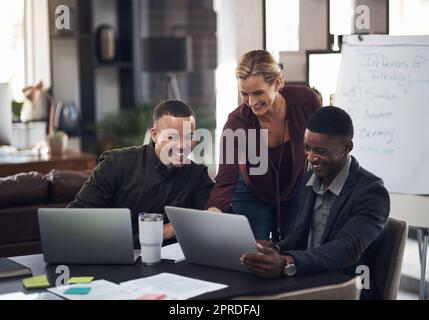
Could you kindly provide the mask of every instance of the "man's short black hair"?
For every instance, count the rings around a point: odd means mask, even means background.
[[[195,114],[193,110],[186,104],[178,100],[166,100],[162,102],[157,106],[156,106],[153,112],[153,124],[155,125],[156,121],[160,119],[160,118],[164,116],[183,117],[189,117],[193,116],[195,119]]]
[[[337,107],[330,106],[321,108],[311,115],[307,125],[307,129],[313,132],[323,134],[327,134],[333,136],[346,137],[344,138],[352,139],[354,134],[354,130],[352,120],[350,116],[343,110]]]

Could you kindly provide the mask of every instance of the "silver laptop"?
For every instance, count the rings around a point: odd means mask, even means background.
[[[179,208],[166,206],[165,211],[172,225],[183,252],[186,260],[192,263],[247,272],[248,270],[241,265],[240,260],[240,256],[246,252],[256,252],[255,239],[250,227],[248,220],[245,216],[234,214],[220,214],[199,210]]]
[[[42,248],[45,262],[55,264],[134,264],[138,256],[138,252],[134,250],[131,217],[130,209],[57,209],[38,209],[38,216],[41,238]]]

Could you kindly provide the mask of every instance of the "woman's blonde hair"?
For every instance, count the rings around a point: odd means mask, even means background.
[[[248,52],[243,55],[236,69],[236,79],[246,79],[252,76],[261,75],[268,84],[272,85],[278,77],[283,77],[283,73],[278,63],[274,58],[268,51],[260,49],[261,50],[253,50]]]

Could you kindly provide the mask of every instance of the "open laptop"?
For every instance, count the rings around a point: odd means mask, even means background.
[[[45,262],[55,264],[134,264],[140,253],[134,251],[133,244],[133,239],[131,217],[130,209],[56,209],[38,209],[38,217],[41,237],[42,247]]]
[[[165,211],[172,225],[185,257],[188,262],[222,268],[248,272],[249,271],[240,264],[240,256],[246,252],[257,252],[255,243],[255,239],[250,227],[248,220],[245,216],[234,214],[218,214],[206,211],[180,208],[166,206]]]

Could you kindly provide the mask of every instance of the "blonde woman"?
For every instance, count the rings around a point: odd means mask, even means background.
[[[268,135],[268,160],[268,169],[264,175],[250,175],[249,170],[252,165],[247,159],[246,164],[239,164],[238,160],[231,164],[227,164],[225,155],[229,152],[238,153],[237,146],[232,150],[226,150],[225,140],[220,141],[223,154],[216,179],[216,184],[211,193],[207,207],[209,211],[232,212],[247,216],[256,239],[278,241],[286,235],[297,214],[299,204],[297,195],[307,166],[303,145],[303,138],[307,121],[311,114],[321,107],[321,103],[317,96],[307,87],[299,86],[285,86],[283,73],[278,63],[269,52],[262,50],[254,50],[244,54],[236,69],[236,74],[241,98],[243,103],[230,114],[224,128],[233,130],[242,129],[246,132],[250,129],[262,130],[267,129]]]

